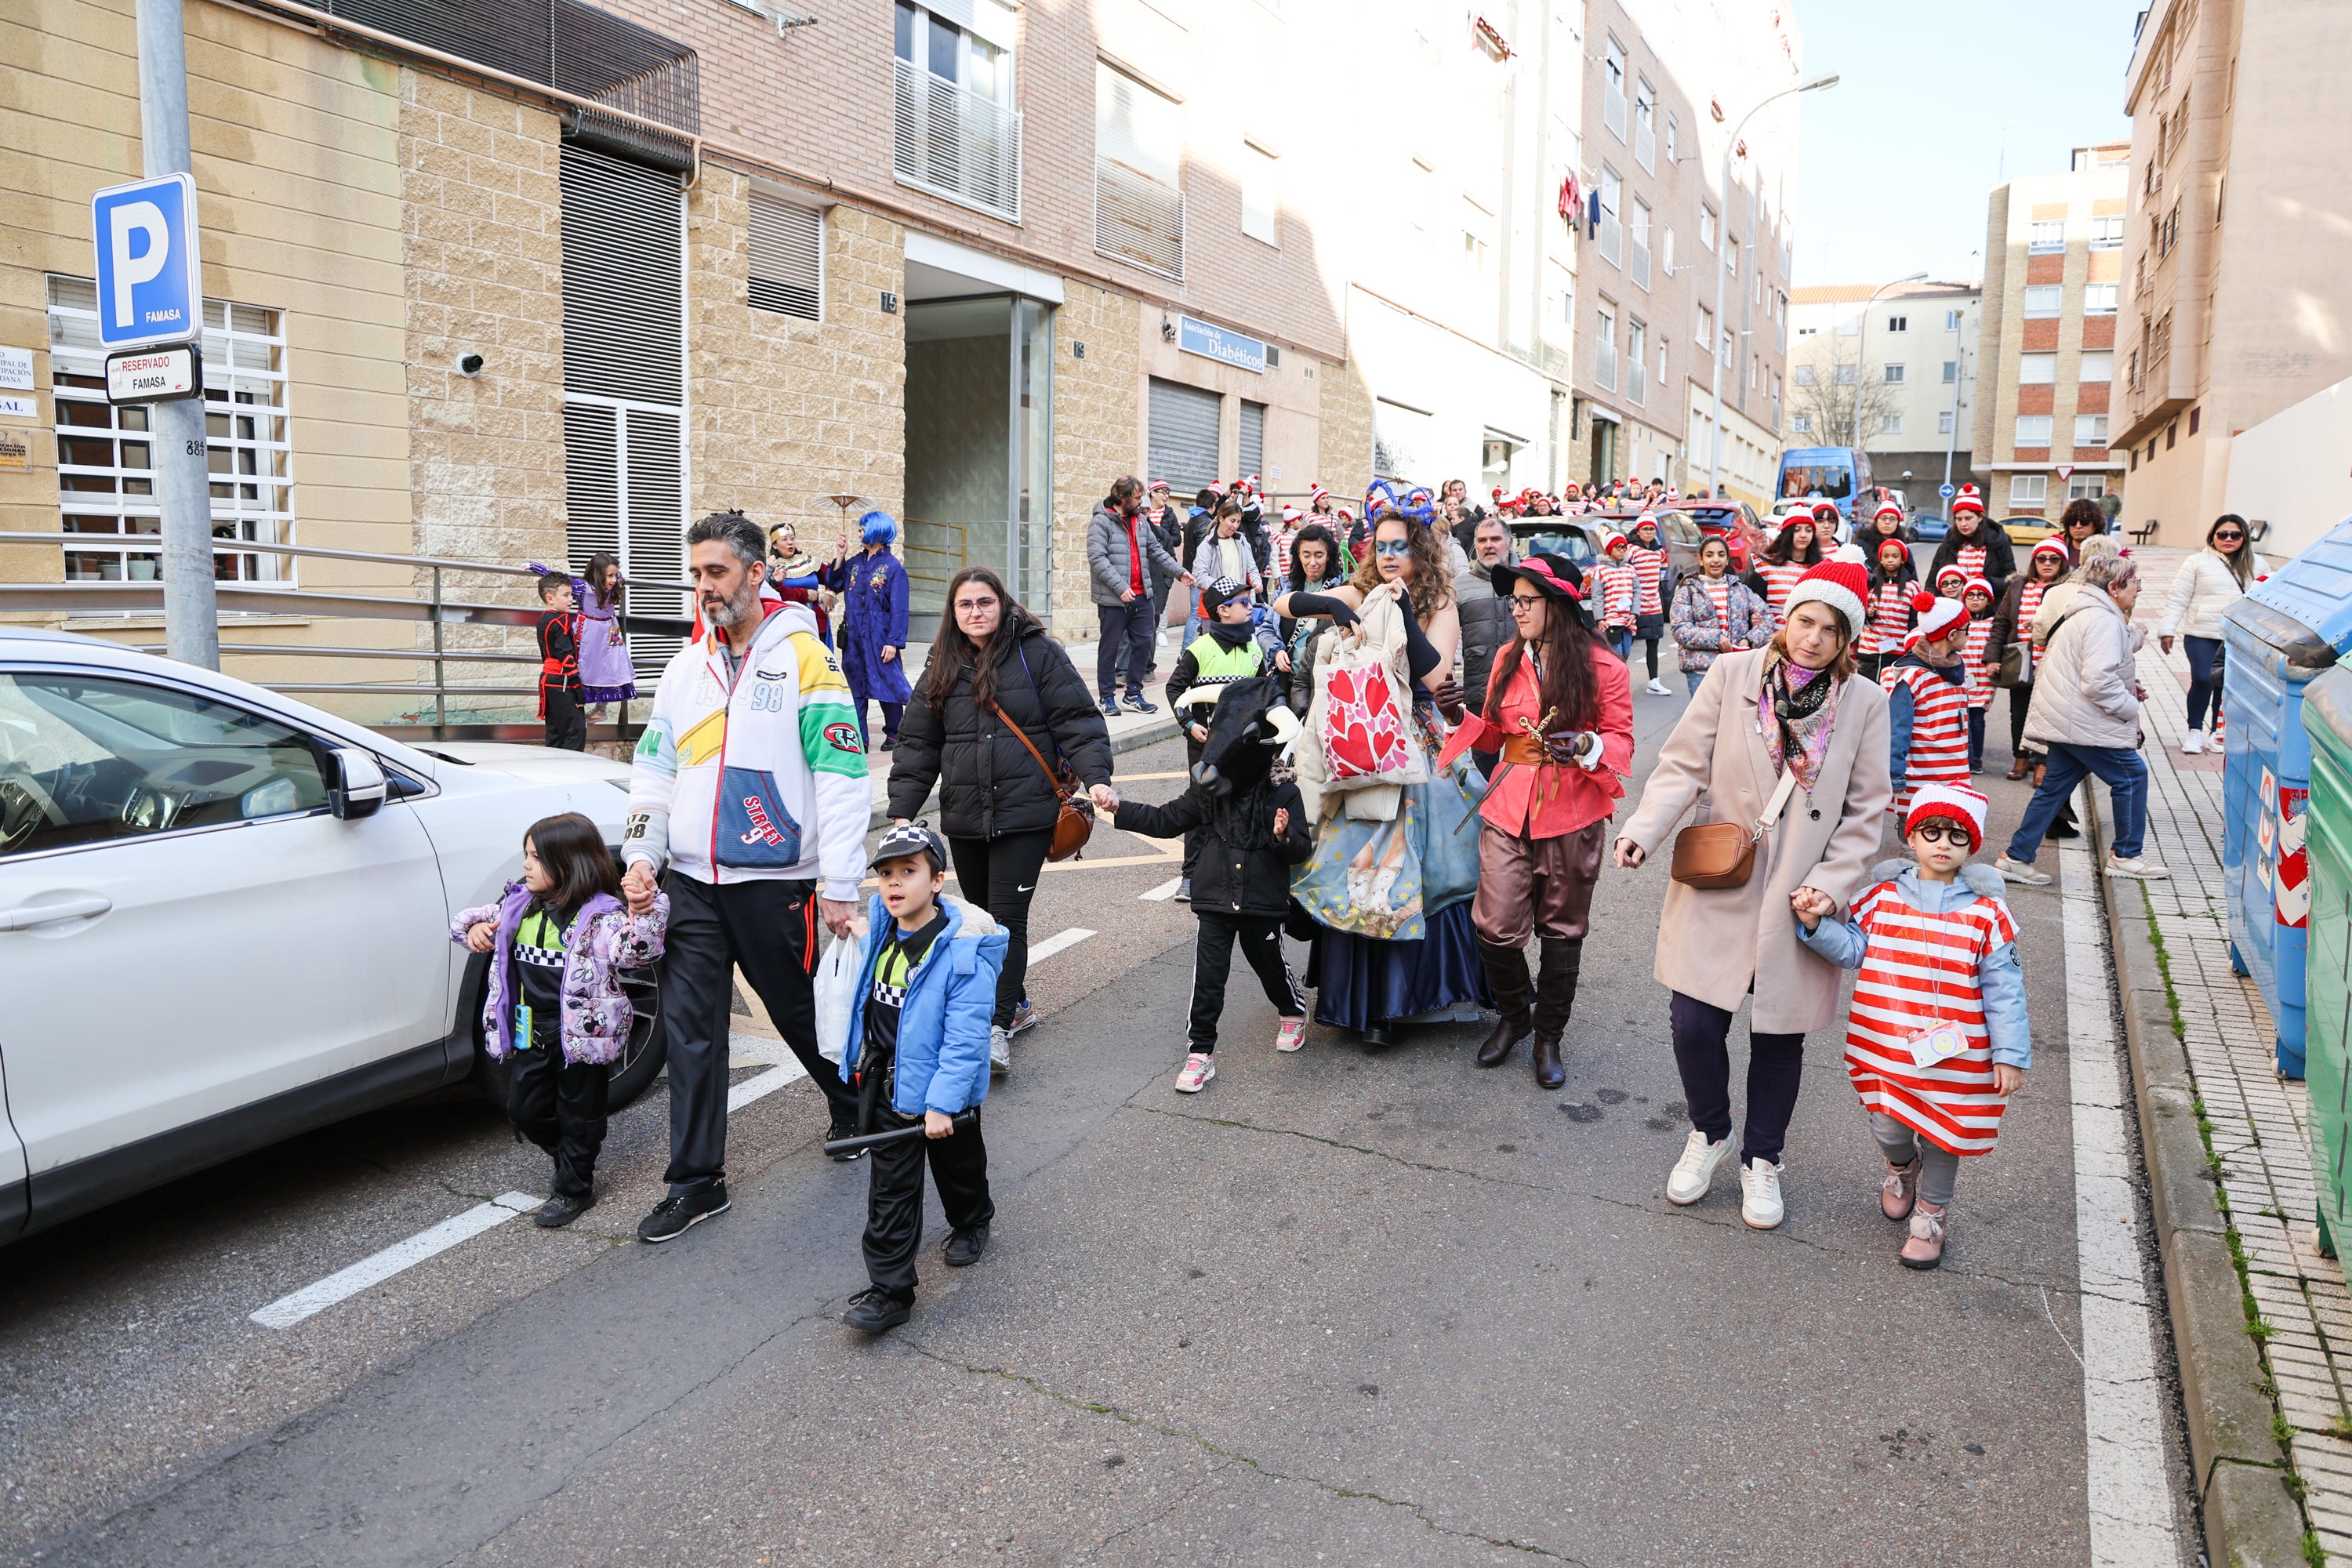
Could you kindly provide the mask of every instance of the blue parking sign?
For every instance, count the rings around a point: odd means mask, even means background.
[[[151,178],[99,191],[92,199],[98,305],[101,343],[110,349],[194,340],[202,331],[202,292],[194,185],[192,175],[183,173]]]

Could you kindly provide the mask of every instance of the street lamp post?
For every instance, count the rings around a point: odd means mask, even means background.
[[[1715,342],[1709,345],[1715,363],[1712,379],[1713,426],[1711,441],[1710,494],[1719,500],[1721,492],[1723,359],[1722,337],[1725,328],[1725,295],[1724,268],[1718,264],[1716,268]],[[1836,86],[1840,77],[1832,72],[1769,95],[1756,104],[1736,122],[1727,141],[1723,163],[1717,244],[1729,244],[1728,226],[1732,163],[1744,126],[1760,110],[1782,97]]]
[[[1880,286],[1870,296],[1861,318],[1855,382],[1856,389],[1853,401],[1854,423],[1852,432],[1853,444],[1857,449],[1864,447],[1866,437],[1861,427],[1860,407],[1862,385],[1867,364],[1866,348],[1868,321],[1871,310],[1880,294],[1887,289],[1923,280],[1928,276],[1924,270]]]

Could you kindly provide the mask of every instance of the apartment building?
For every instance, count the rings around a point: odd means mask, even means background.
[[[2128,206],[2122,249],[2121,384],[2112,437],[2126,465],[2123,506],[2131,527],[2156,524],[2159,542],[2194,545],[2227,503],[2232,437],[2352,374],[2352,278],[2345,270],[2340,193],[2352,174],[2352,124],[2323,110],[2352,62],[2352,8],[2326,0],[2157,0],[2142,13],[2124,92],[2133,128],[2126,172]],[[2331,473],[2286,493],[2320,493]],[[2303,538],[2325,522],[2294,520]]]
[[[2075,148],[2066,172],[2022,176],[1993,189],[1989,199],[1974,450],[1991,514],[2056,518],[2068,500],[2102,497],[2121,489],[2125,464],[2111,444],[2111,395],[2116,373],[2116,321],[2123,272],[2128,145],[2116,143]]]
[[[1714,375],[1721,356],[1726,486],[1760,501],[1769,490],[1751,479],[1780,447],[1792,243],[1787,209],[1797,150],[1797,100],[1787,98],[1748,121],[1732,157],[1730,190],[1721,188],[1724,156],[1733,126],[1758,103],[1801,80],[1802,42],[1789,5],[1715,7],[1704,21],[1681,8],[1590,0],[1586,27],[1587,79],[1579,178],[1588,218],[1576,276],[1578,331],[1570,426],[1579,479],[1664,478],[1686,489],[1706,485],[1714,467]],[[1717,270],[1721,270],[1722,320],[1717,320]]]
[[[1942,484],[1984,483],[1974,472],[1972,458],[1982,300],[1981,287],[1966,281],[1925,281],[1809,286],[1793,290],[1786,431],[1789,446],[1859,446],[1868,454],[1875,481],[1900,489],[1916,512],[1943,514],[1938,492]]]

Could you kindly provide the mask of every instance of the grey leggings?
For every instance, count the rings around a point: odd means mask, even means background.
[[[1885,1113],[1873,1111],[1869,1118],[1874,1134],[1890,1165],[1906,1167],[1916,1156],[1923,1156],[1917,1191],[1917,1199],[1939,1209],[1950,1205],[1960,1157],[1916,1136],[1912,1128]]]

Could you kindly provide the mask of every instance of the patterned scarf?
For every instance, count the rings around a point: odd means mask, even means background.
[[[1826,671],[1809,670],[1793,665],[1776,649],[1768,655],[1759,701],[1759,727],[1777,773],[1793,768],[1800,787],[1810,795],[1814,788],[1832,730],[1840,682]]]

